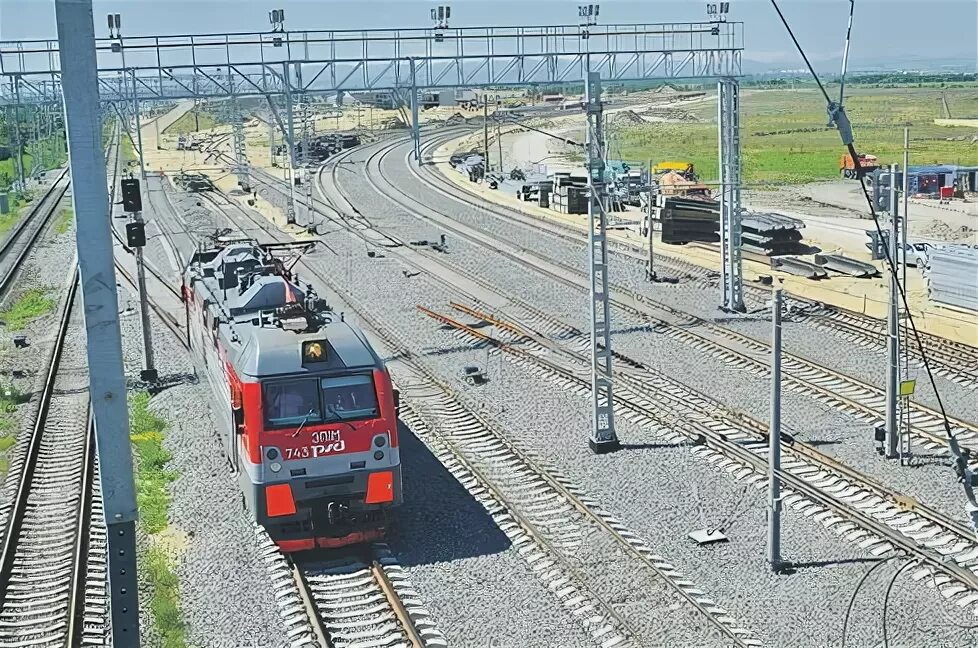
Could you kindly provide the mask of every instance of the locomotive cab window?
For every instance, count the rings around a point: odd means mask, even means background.
[[[273,427],[291,427],[318,422],[322,420],[317,382],[315,378],[285,381],[264,384],[263,389],[263,408],[266,425]]]
[[[320,382],[326,421],[362,419],[378,416],[377,400],[371,375],[348,375],[322,378]]]

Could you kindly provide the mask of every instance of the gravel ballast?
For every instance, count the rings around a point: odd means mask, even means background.
[[[845,462],[961,519],[963,512],[963,492],[955,487],[948,461],[926,450],[915,468],[901,468],[898,463],[880,459],[872,449],[871,426],[833,408],[785,389],[783,409],[787,428],[819,446],[821,450]],[[669,337],[652,332],[645,322],[614,308],[612,315],[615,348],[765,422],[769,416],[768,378],[731,368],[725,363]],[[584,291],[564,286],[522,267],[498,254],[450,236],[445,263],[463,269],[470,277],[483,278],[506,293],[516,295],[586,332],[589,325]],[[374,224],[404,240],[437,239],[437,226],[407,215],[401,207],[383,210],[379,204],[391,205],[388,199],[378,195],[365,183],[344,182],[351,174],[341,173],[342,189]],[[785,323],[786,350],[795,340],[806,340],[814,347],[820,339],[824,347],[835,349],[839,357],[846,355],[841,346],[831,342],[832,336],[808,323]],[[674,306],[695,312],[715,296],[689,285],[678,287],[690,294]],[[393,178],[411,172],[396,163],[402,159],[395,151],[380,164]],[[750,326],[761,340],[765,338],[757,331],[770,331],[770,322],[744,320],[734,327],[740,329]],[[352,261],[345,256],[340,267],[348,273],[351,265],[361,268],[378,261],[355,261],[364,253],[356,251]],[[869,351],[860,347],[851,355],[857,368]],[[348,157],[355,162],[367,158],[370,148]],[[717,388],[714,375],[725,375],[724,388]],[[439,195],[429,191],[427,203],[435,205]],[[962,401],[969,390],[954,385]],[[488,227],[493,220],[487,217],[479,221],[480,227]],[[403,183],[405,193],[410,192],[410,177]],[[648,283],[636,280],[632,288]]]
[[[394,516],[395,522],[387,540],[398,561],[408,572],[426,607],[451,646],[480,645],[486,637],[511,637],[527,646],[586,645],[589,640],[576,621],[555,610],[549,594],[483,508],[461,486],[410,432],[402,428],[402,460],[404,468],[405,505]],[[195,209],[194,197],[174,192],[170,199],[178,209],[187,207],[180,217],[188,231],[199,231],[214,225],[216,219],[224,227],[238,224],[211,212]],[[245,223],[244,227],[256,235],[252,227]]]
[[[162,381],[169,386],[151,399],[151,409],[169,422],[163,444],[173,457],[168,466],[180,475],[171,486],[172,498],[168,547],[180,584],[181,606],[189,644],[204,646],[253,646],[278,647],[287,645],[285,627],[281,619],[266,566],[258,556],[254,527],[242,508],[240,491],[216,434],[216,424],[209,406],[213,399],[205,384],[197,384],[187,352],[173,338],[172,333],[153,315],[152,320],[156,365]],[[125,366],[131,387],[136,388],[143,361],[141,331],[136,293],[120,278],[120,304]],[[143,624],[151,623],[144,613]]]
[[[785,556],[801,563],[829,563],[828,569],[811,564],[789,577],[769,577],[763,563],[763,496],[753,490],[746,492],[691,458],[687,449],[663,447],[619,418],[622,439],[642,446],[610,458],[593,458],[584,448],[589,415],[584,402],[568,402],[551,386],[534,385],[521,371],[506,372],[497,391],[477,393],[474,399],[505,404],[509,417],[505,429],[526,431],[520,436],[589,490],[600,489],[602,501],[613,503],[614,512],[652,538],[668,543],[663,553],[670,558],[687,556],[679,565],[695,583],[701,584],[728,608],[750,620],[748,625],[771,643],[780,644],[787,640],[780,625],[766,621],[764,601],[790,601],[799,624],[793,637],[825,637],[825,628],[838,628],[846,603],[839,591],[852,590],[867,564],[863,555],[822,528],[789,513],[786,517]],[[414,303],[443,304],[449,299],[431,284],[415,286],[421,279],[399,280],[393,263],[358,262],[356,287],[363,302],[381,304],[400,315],[390,325],[418,336],[432,363],[440,364],[439,373],[454,378],[460,366],[467,363],[486,364],[485,351],[461,351],[457,338],[440,333],[431,321],[426,324],[411,312]],[[729,377],[699,356],[676,356],[670,346],[656,349],[674,358],[674,371],[696,365],[704,378],[704,390],[713,395],[736,394],[728,400],[740,406],[741,394],[750,393],[761,402],[766,402],[767,385],[745,380],[741,371]],[[689,548],[686,532],[716,522],[742,510],[736,525],[745,540],[705,551],[717,553],[720,564],[703,558],[701,550]],[[788,421],[807,433],[811,427],[806,421],[818,421],[815,428],[853,429],[821,416],[846,417],[836,412],[821,413],[809,398],[801,398],[802,403],[785,405],[797,413],[798,421]],[[384,221],[383,198],[363,196],[364,203],[354,202],[376,223]],[[560,291],[552,288],[546,301],[536,302],[543,309],[559,313],[581,308],[579,295],[569,304],[550,306],[559,299]],[[928,608],[927,619],[934,616],[933,602],[919,586],[908,589],[907,597]],[[497,266],[499,274],[506,274],[505,262],[483,250],[483,272]],[[712,521],[691,510],[690,501],[703,502]],[[675,485],[697,483],[697,495]],[[494,274],[486,277],[505,290],[507,285]],[[530,298],[525,289],[516,292],[529,300],[540,298],[534,289]],[[458,244],[450,241],[452,261],[463,255],[455,252]],[[662,345],[676,344],[661,336],[655,340]],[[517,277],[522,284],[530,282],[525,272]],[[642,323],[624,322],[624,328]],[[343,190],[355,192],[353,183]],[[655,475],[655,466],[665,474]]]

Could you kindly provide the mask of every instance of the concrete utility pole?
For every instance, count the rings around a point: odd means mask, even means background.
[[[611,327],[608,280],[608,259],[606,225],[605,165],[600,72],[591,72],[588,65],[586,89],[587,136],[586,141],[589,197],[588,202],[588,222],[591,333],[592,383],[592,429],[589,444],[593,452],[600,454],[615,450],[620,446],[615,430],[613,409]]]
[[[83,295],[92,412],[95,422],[108,546],[108,572],[113,642],[115,648],[136,648],[140,645],[135,530],[137,512],[129,435],[125,377],[123,367],[117,296],[111,237],[105,162],[102,151],[99,97],[92,0],[56,0],[55,4],[73,193],[73,206],[76,218],[78,263]]]
[[[780,453],[781,411],[781,375],[782,329],[781,320],[783,296],[782,288],[774,290],[772,306],[773,339],[772,344],[771,393],[771,415],[769,431],[769,478],[768,519],[768,545],[767,560],[772,570],[777,572],[781,564],[780,539],[781,533],[781,486],[778,474],[781,468]]]
[[[889,251],[890,257],[894,265],[894,272],[889,272],[889,308],[887,324],[888,340],[888,367],[886,387],[886,458],[898,458],[899,422],[897,415],[897,406],[899,379],[899,341],[898,314],[900,300],[899,296],[898,277],[895,271],[898,262],[899,210],[897,200],[896,175],[899,170],[899,165],[891,165],[889,181],[890,230]]]
[[[903,192],[902,235],[901,241],[905,255],[908,251],[909,241],[909,150],[910,130],[908,126],[904,128]],[[909,455],[911,449],[909,396],[903,398],[902,407],[902,418],[905,429],[901,430],[900,456],[902,462],[905,456]],[[904,310],[903,317],[903,343],[901,349],[901,354],[903,358],[903,380],[907,379],[910,375],[909,364],[909,351],[910,347],[908,319],[911,315]],[[907,260],[905,256],[901,271],[901,278],[905,291],[907,288]]]

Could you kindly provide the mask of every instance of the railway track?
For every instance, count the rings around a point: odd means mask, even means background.
[[[635,596],[658,597],[665,591],[683,599],[728,645],[749,646],[758,644],[748,629],[739,626],[730,614],[622,524],[581,493],[555,470],[544,467],[507,439],[503,433],[458,402],[450,390],[422,366],[408,359],[414,356],[390,329],[381,326],[355,298],[332,284],[318,271],[302,263],[304,276],[317,275],[347,302],[392,349],[399,370],[413,376],[410,389],[402,385],[405,406],[402,417],[467,489],[485,507],[562,604],[578,619],[598,644],[609,648],[622,645],[640,645],[641,631],[618,611],[609,594],[598,593],[594,573],[588,574],[576,564],[589,547],[604,541],[612,544],[632,562],[615,574],[621,581],[612,591],[621,592],[637,581],[650,586],[649,591]],[[364,560],[359,567],[343,569],[342,574],[371,588],[363,570]],[[270,224],[241,213],[277,240],[283,238]],[[421,405],[412,405],[418,392],[428,392]],[[656,604],[645,598],[644,605],[652,607]],[[581,542],[587,536],[592,544]]]
[[[316,621],[321,641],[331,648],[353,648],[361,646],[421,648],[448,645],[423,608],[405,573],[385,545],[373,545],[356,549],[341,558],[303,560],[293,565],[293,574],[311,618]]]
[[[768,375],[770,344],[658,302],[626,286],[612,282],[611,302],[617,309],[648,321],[660,332],[710,354],[737,368],[759,375]],[[380,193],[415,217],[432,222],[475,245],[493,250],[515,263],[530,267],[544,276],[581,291],[588,291],[588,280],[579,267],[554,259],[499,238],[496,233],[433,210],[401,192],[385,178],[381,167],[382,159],[396,149],[396,145],[379,149],[367,162],[366,180]],[[882,422],[885,399],[884,390],[793,354],[783,354],[783,373],[787,387],[869,422]],[[929,449],[944,449],[946,445],[943,417],[934,409],[915,402],[910,402],[911,435]],[[963,445],[978,452],[978,424],[950,416],[951,431]],[[463,269],[453,266],[453,271],[464,273]]]
[[[88,540],[82,532],[93,491],[93,471],[94,436],[88,413],[88,379],[83,327],[77,325],[81,305],[76,303],[78,277],[77,268],[72,274],[46,376],[40,396],[39,412],[33,427],[17,490],[10,508],[0,561],[0,646],[52,645],[65,640],[75,612],[85,598],[82,588],[90,575],[80,566],[88,554]]]
[[[914,576],[919,580],[938,573],[937,582],[945,596],[964,608],[976,601],[978,552],[972,531],[948,517],[885,487],[810,448],[799,445],[790,461],[784,465],[784,479],[790,490],[785,499],[787,505],[815,519],[844,538],[877,555],[895,551],[914,556],[923,565]],[[642,395],[663,387],[646,379],[618,376],[630,395],[627,415],[659,426],[676,425],[676,420],[665,421],[655,418],[654,413],[685,404],[686,420],[683,437],[695,439],[701,446],[694,450],[708,461],[756,486],[763,487],[763,476],[766,471],[766,432],[763,425],[747,421],[723,407],[719,423],[714,415],[722,405],[686,390],[667,402],[657,400],[641,401]],[[591,388],[585,377],[561,375],[562,384],[585,392]],[[354,217],[347,220],[347,226],[362,231],[370,226],[368,220]],[[577,361],[587,367],[586,360],[582,355]],[[394,244],[403,243],[387,237]]]
[[[954,597],[961,606],[973,603],[978,597],[973,597],[978,553],[972,530],[942,514],[894,491],[804,444],[797,444],[794,453],[796,460],[785,465],[785,470],[796,472],[801,482],[795,487],[798,492],[811,492],[812,498],[793,493],[785,500],[789,505],[815,518],[847,539],[879,554],[894,550],[928,554],[931,562],[914,575],[918,580],[927,576],[926,571],[946,561],[954,562],[955,576],[942,575],[939,580],[946,596]],[[706,459],[762,487],[766,461],[766,427],[728,409],[719,403],[683,387],[678,391],[682,396],[665,403],[656,403],[657,410],[684,409],[692,421],[703,419],[704,412],[720,412],[725,422],[721,424],[719,439],[749,442],[756,455],[753,459],[734,464],[729,455],[707,446],[696,453],[706,455]],[[629,376],[622,379],[637,398],[662,386]],[[567,326],[552,319],[545,324],[565,336],[570,333]],[[583,394],[591,388],[586,378],[576,386]],[[590,342],[581,336],[579,342],[581,349],[587,348]],[[587,367],[589,362],[582,356],[577,359]],[[642,416],[648,417],[648,407]],[[690,410],[691,403],[699,406]]]
[[[842,538],[879,557],[894,551],[918,559],[922,565],[914,576],[919,580],[935,572],[941,574],[938,580],[943,596],[961,607],[974,607],[978,601],[978,544],[972,529],[831,459],[811,447],[787,437],[781,442],[785,458],[780,476],[787,489],[784,504],[823,524]],[[766,426],[728,409],[719,402],[632,360],[626,368],[621,362],[615,373],[617,383],[616,406],[617,414],[649,428],[661,430],[667,442],[685,441],[695,445],[693,452],[719,469],[760,490],[766,488],[768,440]],[[457,311],[476,321],[467,323],[419,306],[426,315],[455,330],[461,338],[492,346],[521,366],[583,396],[590,393],[590,360],[585,351],[590,342],[568,327],[561,332],[567,339],[557,343],[531,327],[460,304],[453,304]],[[538,321],[554,330],[555,320],[545,316]]]
[[[320,560],[304,558],[287,566],[278,550],[265,534],[259,531],[259,541],[271,570],[278,574],[278,597],[286,602],[283,612],[294,645],[319,646],[323,648],[374,647],[438,648],[448,644],[423,607],[406,574],[385,545],[373,545],[339,559]],[[168,327],[180,343],[187,348],[184,331],[168,323]],[[294,583],[299,597],[292,598],[292,588],[280,582],[287,572]],[[166,313],[166,307],[156,297],[150,302],[158,314]],[[119,268],[125,278],[133,285],[132,277]],[[174,290],[174,298],[180,297]]]
[[[929,520],[951,531],[961,538],[969,538],[973,536],[970,529],[952,521],[948,518],[878,484],[873,480],[849,468],[828,456],[806,447],[807,458],[816,460],[820,467],[830,469],[841,479],[851,480],[869,486],[874,495],[888,498],[902,510],[914,510],[924,513]],[[804,364],[795,365],[802,377],[798,379],[797,389],[807,388],[809,384],[819,387],[819,380],[823,394],[834,389],[843,390],[830,374],[820,373],[820,368]],[[713,411],[721,411],[741,422],[747,419],[741,413],[735,413],[718,402],[711,399],[704,401],[702,394],[694,394],[685,388],[685,394],[696,402],[710,405]],[[852,398],[833,395],[832,398],[836,405],[854,413],[866,415],[871,407]],[[734,357],[743,362],[750,362],[750,367],[768,372],[766,357],[762,362],[758,357],[765,357],[766,348],[754,348],[751,355],[741,353]],[[583,335],[565,324],[551,319],[548,325],[562,331],[561,335],[573,334],[580,337],[580,345],[588,344]],[[352,218],[346,223],[361,233],[371,225],[363,219]],[[750,424],[756,437],[763,437],[766,433],[765,426],[755,421]],[[534,308],[512,295],[504,295],[506,299],[527,309]],[[863,393],[863,398],[881,397],[878,392],[867,391]],[[388,236],[389,242],[403,246],[404,242]],[[967,557],[969,553],[962,546],[959,554]],[[619,355],[620,359],[635,365],[634,361]],[[932,443],[939,443],[935,437],[925,437]],[[453,266],[452,272],[466,273]],[[924,532],[929,533],[934,529],[928,526]],[[472,280],[478,282],[480,278],[468,276]],[[535,317],[541,317],[541,313],[536,310]],[[677,329],[677,333],[683,333],[683,329]],[[846,383],[842,383],[843,387],[851,387]]]
[[[587,232],[584,224],[579,228],[547,221],[502,204],[487,206],[485,197],[457,185],[430,165],[419,168],[408,160],[407,165],[418,180],[445,196],[461,202],[490,216],[511,223],[526,226],[544,234],[580,245],[585,243],[582,232]],[[806,320],[823,329],[837,334],[847,340],[868,348],[886,348],[887,338],[884,321],[859,313],[792,295],[788,299],[796,321]],[[936,373],[958,384],[978,390],[978,348],[923,332],[921,336],[932,367]],[[695,264],[663,256],[657,256],[655,260],[669,270],[669,274],[702,278],[709,271]],[[636,262],[644,264],[647,258],[647,248],[625,241],[608,241],[613,249]],[[769,289],[746,283],[744,289],[762,303],[769,298]],[[458,136],[445,134],[429,141],[423,148],[423,155]],[[910,344],[909,352],[914,362],[922,366],[922,357],[916,344]],[[392,148],[399,144],[391,143]]]
[[[27,216],[23,217],[0,246],[0,292],[6,293],[32,249],[51,220],[68,189],[70,182],[66,168],[60,174]]]
[[[78,267],[75,261],[62,300],[59,322],[37,402],[37,412],[30,435],[11,467],[18,476],[14,498],[4,504],[3,517],[6,522],[0,554],[0,646],[102,645],[107,622],[106,563],[107,542],[102,504],[93,425],[89,414],[87,358],[84,327],[80,326],[81,300],[76,301],[79,285]],[[47,227],[70,184],[66,169],[39,203],[29,220],[35,221],[31,228],[25,227],[19,237],[13,263],[5,273],[2,285],[6,292],[31,249]],[[106,162],[114,155],[113,177],[118,176],[118,126],[106,150]]]

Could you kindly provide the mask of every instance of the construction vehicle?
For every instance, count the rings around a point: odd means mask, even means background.
[[[685,173],[688,171],[693,171],[693,163],[685,160],[667,160],[669,161],[656,163],[658,164],[652,167],[652,175],[657,175],[671,171],[674,171],[678,173]]]
[[[840,173],[843,178],[850,179],[857,177],[856,169],[851,154],[842,155],[839,163]],[[876,156],[865,154],[858,154],[859,164],[864,175],[867,175],[879,168],[878,159]]]
[[[659,177],[658,188],[658,193],[667,196],[676,196],[699,200],[709,201],[712,200],[711,190],[707,186],[688,179],[683,175],[676,171],[670,171]]]
[[[684,175],[687,179],[692,180],[696,179],[694,166],[691,162],[685,161],[664,161],[656,164],[652,167],[651,171],[653,175],[658,175],[672,171]]]

